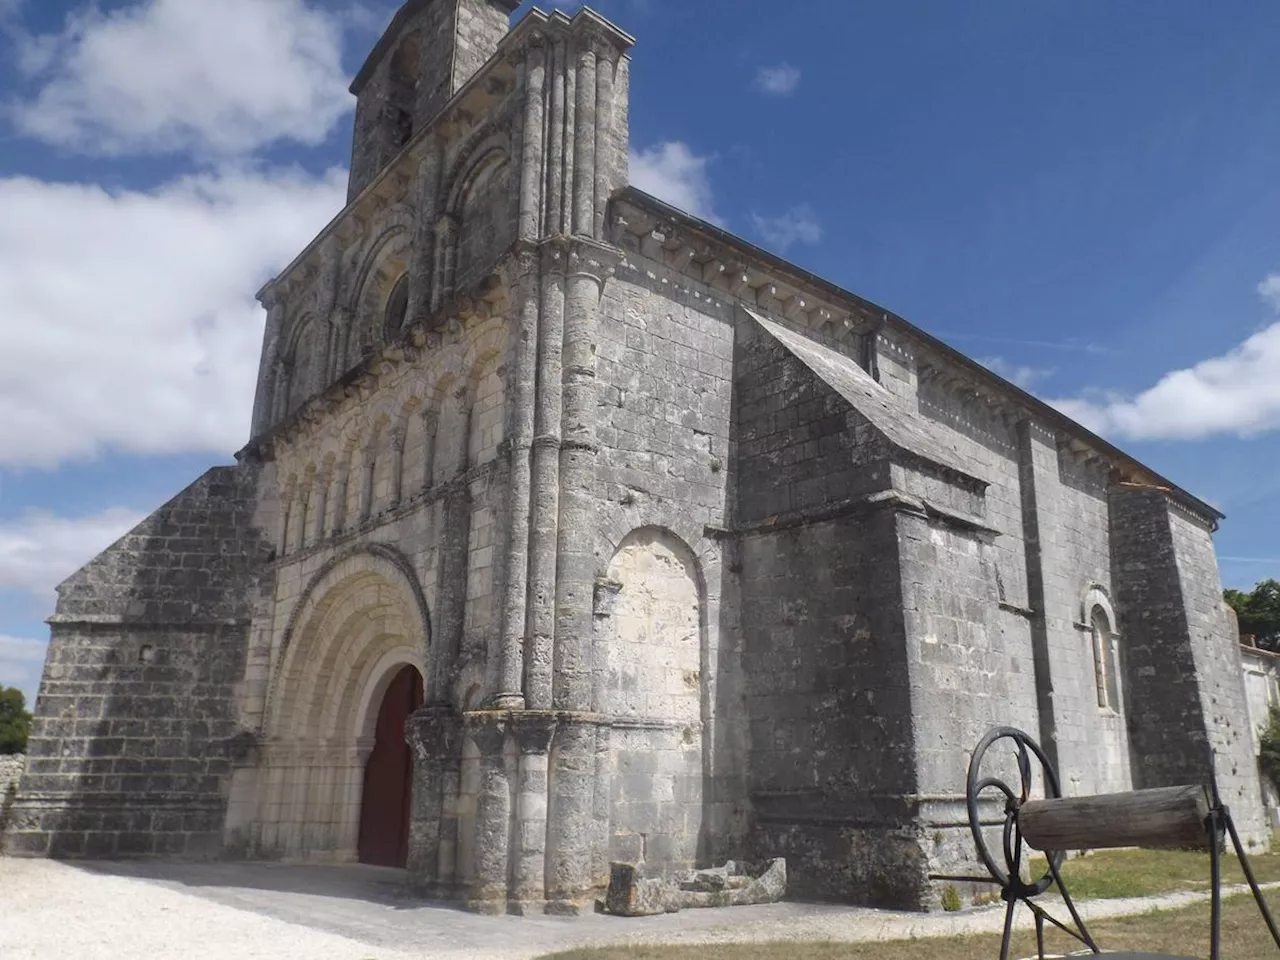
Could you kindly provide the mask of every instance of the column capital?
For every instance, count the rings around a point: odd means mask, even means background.
[[[442,761],[459,756],[460,741],[462,729],[461,718],[453,707],[446,705],[422,706],[407,718],[405,724],[405,739],[419,762]]]
[[[548,711],[524,710],[511,713],[511,726],[520,754],[546,754],[549,750],[551,741],[555,731],[557,720],[556,713]]]
[[[501,756],[510,724],[511,714],[506,711],[478,711],[464,714],[463,725],[467,737],[474,741],[480,752],[482,758],[492,758]]]

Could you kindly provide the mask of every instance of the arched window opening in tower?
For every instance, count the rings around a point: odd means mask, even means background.
[[[385,315],[385,334],[388,341],[395,340],[403,330],[407,314],[408,298],[408,279],[407,274],[402,276],[395,284],[388,299]]]

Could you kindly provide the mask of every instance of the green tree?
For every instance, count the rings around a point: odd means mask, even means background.
[[[1269,710],[1268,724],[1259,735],[1259,766],[1261,771],[1280,789],[1280,708],[1273,704]]]
[[[8,687],[0,687],[0,754],[24,753],[27,745],[32,716],[25,708],[25,696],[20,689]]]
[[[1255,636],[1259,647],[1274,652],[1280,652],[1280,583],[1273,579],[1267,579],[1256,584],[1253,590],[1248,592],[1230,589],[1224,591],[1224,599],[1235,611],[1238,617],[1241,634],[1251,634]]]

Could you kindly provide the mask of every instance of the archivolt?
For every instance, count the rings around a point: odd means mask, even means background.
[[[376,578],[396,592],[399,604],[412,622],[407,625],[419,635],[406,638],[425,658],[432,644],[429,609],[416,574],[407,558],[394,548],[383,544],[355,545],[335,555],[318,570],[305,588],[287,621],[280,647],[273,664],[271,686],[263,721],[269,733],[281,718],[281,695],[288,678],[294,674],[297,657],[319,652],[300,650],[295,638],[301,634],[309,634],[313,626],[321,625],[335,606],[345,598],[344,586],[359,578]]]

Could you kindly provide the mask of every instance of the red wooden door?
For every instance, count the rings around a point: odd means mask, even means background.
[[[421,705],[423,698],[423,684],[421,676],[413,666],[406,666],[396,674],[384,695],[378,715],[374,746],[366,765],[363,788],[358,850],[360,862],[399,867],[405,866],[407,858],[412,780],[412,756],[404,737],[405,722],[409,714]]]

